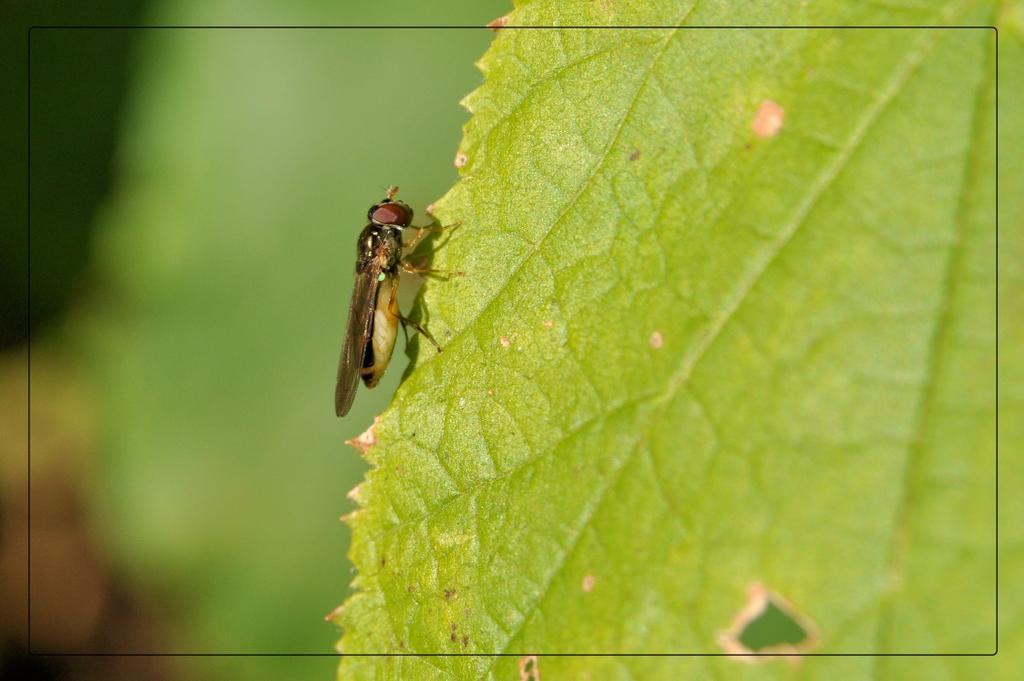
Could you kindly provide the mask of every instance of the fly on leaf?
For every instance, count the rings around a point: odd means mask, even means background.
[[[407,204],[394,198],[399,188],[390,186],[384,199],[368,210],[369,222],[360,234],[357,244],[356,276],[349,311],[347,328],[338,368],[335,396],[336,416],[344,416],[350,410],[360,378],[369,389],[376,386],[386,369],[392,355],[399,323],[411,326],[425,336],[440,351],[440,347],[431,335],[417,323],[401,315],[398,305],[399,268],[415,273],[436,272],[431,269],[411,265],[402,259],[402,234],[405,229],[417,230],[417,234],[407,247],[412,249],[427,232],[439,228],[411,226],[413,211]]]

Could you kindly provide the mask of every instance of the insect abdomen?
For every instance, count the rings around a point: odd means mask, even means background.
[[[366,386],[370,388],[376,386],[388,366],[396,340],[399,321],[399,314],[397,298],[398,280],[397,276],[386,276],[380,283],[373,315],[365,360],[361,375]]]

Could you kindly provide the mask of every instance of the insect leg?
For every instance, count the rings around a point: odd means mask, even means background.
[[[452,276],[464,276],[465,272],[447,270],[428,267],[420,265],[416,265],[406,260],[403,260],[399,262],[401,269],[408,273],[423,275],[432,274],[448,278]]]
[[[406,325],[411,326],[430,341],[434,345],[438,352],[442,351],[441,347],[429,332],[424,329],[421,325],[414,321],[403,316],[398,316],[403,325],[403,329],[405,329]]]
[[[428,233],[438,233],[447,230],[453,230],[462,224],[457,222],[450,225],[431,225],[420,227],[411,226],[408,228],[416,230],[416,234],[413,238],[405,247],[411,252]]]

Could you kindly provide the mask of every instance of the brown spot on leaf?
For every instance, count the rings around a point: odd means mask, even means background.
[[[454,162],[454,166],[457,168],[461,168],[465,166],[468,161],[466,154],[461,151],[459,151],[456,156]]]
[[[659,349],[663,347],[664,341],[662,334],[658,331],[651,332],[649,339],[649,344],[651,348],[655,349]]]
[[[593,574],[588,574],[583,577],[581,584],[581,587],[584,592],[590,592],[594,587],[596,582],[596,578]]]
[[[783,658],[792,663],[798,663],[804,654],[818,643],[818,634],[814,622],[783,597],[757,582],[748,586],[746,602],[734,618],[729,628],[718,635],[718,644],[736,660],[748,663],[762,663],[769,660]]]
[[[546,328],[552,328],[554,324],[553,320],[544,320],[542,325]]]
[[[450,601],[457,593],[453,587],[449,589],[445,589],[443,593],[446,601]]]
[[[518,660],[518,666],[520,681],[540,681],[539,663],[537,655],[529,655],[523,657]]]
[[[463,647],[467,646],[469,642],[469,638],[468,635],[463,635],[461,639],[461,640]]]
[[[501,336],[499,340],[500,343],[502,347],[506,348],[510,347],[511,343],[511,340],[506,336]]]
[[[759,107],[752,122],[752,129],[757,136],[763,138],[767,138],[775,136],[781,129],[783,125],[785,113],[784,109],[777,103],[771,100],[764,100]]]
[[[628,159],[630,161],[636,161],[640,157],[641,153],[639,149],[635,149],[629,154]]]

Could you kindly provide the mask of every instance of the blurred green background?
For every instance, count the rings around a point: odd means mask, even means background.
[[[480,30],[198,30],[46,29],[32,31],[31,314],[16,303],[25,300],[25,266],[4,266],[3,349],[0,365],[4,432],[23,422],[25,342],[32,329],[32,640],[35,651],[330,653],[339,633],[322,618],[345,598],[352,575],[346,559],[349,532],[337,518],[353,509],[345,494],[362,478],[364,463],[343,441],[363,431],[391,397],[407,361],[401,340],[389,375],[375,391],[361,390],[353,411],[343,421],[333,417],[333,383],[352,280],[355,239],[368,207],[393,183],[425,223],[424,207],[444,193],[457,177],[452,164],[466,115],[457,102],[482,80],[474,65],[494,34]],[[101,23],[201,24],[483,24],[511,9],[508,3],[221,2],[125,2]],[[115,662],[125,674],[178,679],[333,678],[336,662],[332,657],[231,658],[145,658]],[[24,542],[24,470],[9,462],[3,469],[4,604],[19,603],[10,584],[24,584],[24,568],[10,557]],[[8,621],[4,627],[3,675],[31,666],[40,677],[112,678],[111,668],[83,659],[29,660],[22,655],[23,635]],[[68,17],[54,6],[7,5],[5,34],[19,23],[98,23],[94,17]],[[24,438],[5,438],[5,461],[23,463]],[[5,178],[24,177],[24,158],[5,154]],[[4,253],[21,252],[25,233],[5,229]],[[21,200],[23,184],[8,180],[3,188],[11,203]],[[4,105],[15,121],[24,116],[20,96]],[[403,307],[408,312],[415,281],[407,279]]]

